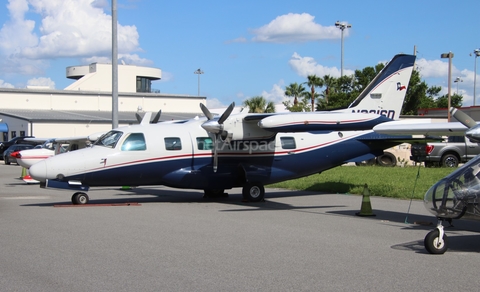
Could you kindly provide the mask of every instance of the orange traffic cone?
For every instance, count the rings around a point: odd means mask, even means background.
[[[374,214],[373,213],[370,200],[370,195],[367,184],[365,184],[364,187],[362,201],[361,208],[360,212],[356,213],[357,216],[377,216]]]

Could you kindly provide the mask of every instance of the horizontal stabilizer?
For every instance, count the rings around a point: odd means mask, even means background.
[[[259,127],[272,132],[295,132],[318,131],[339,131],[362,130],[370,130],[376,125],[393,120],[384,116],[373,114],[359,114],[325,113],[294,113],[286,115],[272,115],[261,120],[258,124]]]

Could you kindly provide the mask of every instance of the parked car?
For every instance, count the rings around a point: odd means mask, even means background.
[[[464,136],[449,136],[446,141],[439,142],[417,143],[412,144],[411,152],[412,156],[409,158],[416,162],[424,162],[426,167],[438,166],[447,167],[457,167],[461,163],[465,163],[479,154],[480,154],[480,144],[469,141],[469,139]]]
[[[9,148],[11,145],[18,144],[33,144],[35,145],[39,143],[37,142],[25,142],[24,139],[27,138],[36,138],[33,136],[20,136],[18,137],[12,138],[12,139],[8,141],[0,142],[0,157],[3,158],[3,154],[5,150]]]
[[[35,145],[27,144],[15,144],[8,147],[3,153],[4,164],[9,165],[12,163],[17,163],[16,158],[9,155],[14,152],[19,151],[30,149],[32,149],[36,146]]]

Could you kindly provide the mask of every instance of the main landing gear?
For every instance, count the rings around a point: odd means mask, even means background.
[[[436,229],[433,230],[429,232],[426,236],[424,240],[424,245],[427,251],[432,254],[443,254],[447,251],[448,247],[448,240],[447,236],[444,232],[444,228],[442,224],[443,220],[439,219]]]
[[[259,183],[249,183],[243,187],[242,192],[243,198],[249,201],[254,202],[259,202],[264,200],[265,190],[263,184]]]
[[[75,192],[77,193],[73,194],[71,199],[73,204],[76,205],[83,205],[88,203],[89,199],[88,195],[86,193],[80,192]]]
[[[259,202],[264,200],[265,190],[263,184],[259,183],[249,183],[243,187],[242,192],[243,199],[252,202]],[[205,189],[204,192],[204,198],[215,198],[227,196],[229,196],[224,193],[224,189]]]

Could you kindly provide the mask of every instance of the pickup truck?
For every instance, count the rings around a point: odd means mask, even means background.
[[[441,142],[413,143],[411,149],[411,154],[410,159],[416,162],[424,162],[425,167],[441,166],[446,167],[457,167],[460,163],[464,163],[468,161],[479,154],[480,154],[480,147],[478,143],[473,143],[463,136],[449,136],[447,139]]]

